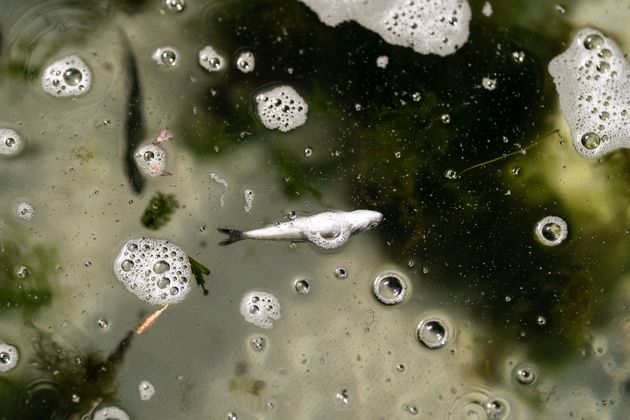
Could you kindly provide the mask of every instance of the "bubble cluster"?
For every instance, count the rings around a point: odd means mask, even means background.
[[[144,380],[142,381],[141,381],[138,388],[139,388],[139,392],[140,398],[143,401],[147,401],[151,399],[154,395],[156,391],[154,385],[149,382],[150,381]]]
[[[590,28],[583,28],[577,33],[568,49],[553,59],[549,65],[549,72],[553,78],[559,97],[561,110],[570,128],[574,146],[581,155],[591,158],[597,158],[620,148],[630,148],[630,138],[627,134],[627,128],[630,124],[630,65],[616,43],[597,30]]]
[[[23,147],[23,143],[20,135],[16,134],[18,133],[13,130],[8,128],[0,128],[0,155],[11,156],[15,155],[21,151]]]
[[[255,195],[253,190],[248,188],[243,191],[244,200],[245,200],[244,210],[248,213],[252,211],[254,199],[255,199]]]
[[[153,52],[152,57],[153,61],[157,64],[161,66],[165,66],[170,67],[175,66],[178,62],[179,58],[179,54],[176,49],[168,46],[158,48]]]
[[[120,250],[114,262],[114,272],[119,281],[123,283],[128,290],[144,301],[154,304],[173,304],[183,300],[191,288],[192,273],[188,258],[182,249],[167,240],[139,237],[127,241]]]
[[[148,176],[153,177],[164,175],[166,171],[167,154],[163,148],[154,144],[146,144],[138,148],[135,153],[134,156],[135,161],[139,169]]]
[[[53,96],[60,97],[80,96],[86,93],[90,90],[92,81],[91,73],[86,63],[78,55],[70,55],[52,63],[46,68],[42,74],[41,83],[42,89],[47,93]]]
[[[407,296],[408,292],[408,282],[401,274],[391,271],[380,273],[373,281],[372,288],[373,293],[380,302],[387,305],[394,305],[403,302]]]
[[[447,344],[451,336],[450,327],[445,321],[435,317],[430,317],[422,320],[417,327],[417,336],[420,342],[430,349],[435,349],[440,348]]]
[[[16,347],[0,341],[0,373],[4,373],[13,370],[17,366],[19,359],[19,355]]]
[[[224,57],[217,52],[212,46],[207,46],[198,52],[198,61],[201,66],[202,67],[209,72],[214,72],[223,70],[225,67],[225,61]]]
[[[471,17],[471,10],[467,0],[427,0],[421,1],[399,0],[386,0],[375,2],[327,0],[301,0],[317,14],[322,22],[331,26],[335,26],[341,22],[353,20],[368,29],[377,33],[388,43],[412,48],[422,54],[436,54],[442,56],[450,55],[467,42],[469,35],[469,25]]]
[[[130,420],[129,416],[126,412],[119,408],[115,406],[106,406],[108,407],[103,407],[94,412],[92,419],[95,420]]]
[[[17,206],[16,211],[16,215],[20,218],[27,221],[30,221],[35,213],[34,208],[30,203],[26,202],[20,202]]]
[[[249,51],[244,52],[240,53],[236,60],[236,66],[241,72],[246,73],[252,72],[255,68],[255,58],[253,53]]]
[[[385,55],[382,55],[377,57],[376,62],[377,67],[384,69],[388,66],[389,62],[389,57]]]
[[[263,92],[257,95],[255,99],[257,106],[257,113],[264,126],[269,129],[278,129],[283,132],[287,132],[304,124],[307,120],[308,106],[302,97],[290,86],[279,86]]]
[[[555,216],[546,216],[537,223],[535,227],[535,233],[536,237],[543,245],[550,246],[556,246],[562,243],[568,237],[568,227],[566,221],[559,217]]]
[[[279,301],[276,296],[267,292],[254,290],[247,293],[242,297],[240,308],[240,312],[246,321],[264,329],[269,329],[273,328],[273,322],[281,318],[281,309]]]

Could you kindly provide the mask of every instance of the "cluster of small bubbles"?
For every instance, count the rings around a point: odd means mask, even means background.
[[[201,67],[210,72],[222,71],[225,67],[225,61],[224,57],[217,52],[213,47],[208,45],[198,52],[198,61]]]
[[[0,373],[4,373],[10,371],[16,367],[19,360],[19,355],[16,347],[0,341]]]
[[[422,320],[417,327],[417,336],[420,342],[430,349],[440,348],[447,344],[450,338],[450,328],[446,322],[438,318],[431,317]]]
[[[389,62],[389,57],[385,55],[382,55],[377,57],[376,62],[377,67],[384,69],[388,66]]]
[[[419,414],[419,410],[417,407],[417,406],[410,404],[404,404],[402,407],[403,411],[404,411],[414,416]]]
[[[124,284],[126,288],[140,299],[149,303],[162,305],[178,303],[185,298],[191,288],[190,281],[192,273],[188,258],[182,249],[167,240],[140,237],[129,240],[123,246],[114,261],[114,271],[117,278]]]
[[[185,1],[183,0],[164,0],[164,4],[167,9],[171,11],[177,12],[181,12],[184,10],[185,6]]]
[[[16,270],[16,276],[21,279],[25,278],[28,276],[29,272],[28,268],[24,266],[18,266]]]
[[[509,412],[509,405],[503,399],[490,397],[483,404],[484,409],[488,420],[498,420],[503,419],[507,417]]]
[[[339,391],[335,394],[335,400],[336,404],[342,407],[344,407],[348,406],[350,402],[350,398],[348,390],[344,388]]]
[[[274,295],[268,292],[254,290],[245,294],[241,300],[240,309],[240,313],[246,321],[261,328],[268,329],[273,328],[273,323],[281,318],[281,307],[278,298]]]
[[[562,243],[568,237],[568,227],[566,221],[559,217],[555,216],[546,216],[536,224],[535,231],[536,238],[544,245],[549,246],[556,246]]]
[[[108,407],[103,407],[95,411],[92,417],[92,420],[129,420],[130,418],[126,412],[120,408],[115,406],[106,406]]]
[[[343,267],[337,266],[335,269],[335,276],[340,279],[344,279],[347,278],[348,274],[348,270]]]
[[[496,89],[497,85],[497,80],[493,78],[486,77],[482,77],[482,86],[487,90],[492,91]]]
[[[309,157],[312,156],[313,152],[312,148],[310,147],[306,147],[304,150],[304,155],[305,157]]]
[[[140,398],[143,401],[147,401],[151,399],[155,394],[156,391],[154,385],[148,381],[146,380],[142,380],[144,381],[141,381],[138,388],[139,388],[139,392]]]
[[[134,154],[135,161],[139,169],[148,176],[153,177],[164,175],[166,171],[167,154],[163,148],[158,145],[150,143],[139,147]]]
[[[255,197],[254,191],[251,189],[247,188],[243,190],[243,194],[244,200],[245,201],[244,210],[248,213],[252,211],[254,201]]]
[[[444,173],[444,175],[447,179],[451,179],[452,180],[457,179],[457,173],[456,171],[451,169],[447,169]]]
[[[414,102],[418,102],[422,99],[422,95],[418,92],[414,92],[412,95],[412,99]]]
[[[451,120],[450,115],[446,113],[444,114],[442,114],[440,118],[442,123],[445,124],[449,124]]]
[[[0,128],[0,155],[11,156],[15,155],[23,149],[23,143],[20,135],[12,129],[6,128]]]
[[[78,55],[70,55],[52,63],[46,68],[42,74],[41,83],[42,89],[47,93],[53,96],[60,97],[80,96],[86,93],[90,90],[92,81],[91,73],[86,63]]]
[[[512,52],[512,58],[514,62],[519,63],[523,63],[525,59],[525,55],[526,56],[524,52],[520,50],[517,50]]]
[[[238,420],[238,418],[237,414],[233,412],[229,412],[227,415],[227,420]]]
[[[249,73],[255,69],[255,58],[253,53],[248,51],[240,53],[236,60],[236,65],[239,70],[244,73]]]
[[[260,336],[256,336],[250,339],[250,344],[253,350],[259,352],[265,349],[266,345],[266,340],[264,337]]]
[[[310,284],[308,280],[306,279],[299,279],[294,282],[294,287],[297,292],[298,293],[304,295],[309,293],[310,289]]]
[[[97,323],[98,327],[102,329],[107,329],[109,326],[109,322],[107,319],[103,318],[102,318],[97,321]]]
[[[30,203],[26,202],[21,202],[17,205],[16,214],[19,218],[20,218],[24,220],[29,221],[31,220],[34,214],[34,209],[32,205]]]
[[[529,385],[535,382],[537,375],[536,371],[533,367],[527,366],[521,366],[516,369],[515,375],[517,382],[523,385]]]
[[[399,273],[391,271],[387,271],[379,274],[373,281],[372,288],[373,293],[380,302],[386,305],[394,305],[403,302],[407,296],[409,287],[407,279]]]
[[[283,132],[287,132],[304,124],[307,120],[308,106],[302,97],[291,87],[286,85],[276,87],[258,94],[255,98],[258,116],[265,127],[269,129],[278,129]]]

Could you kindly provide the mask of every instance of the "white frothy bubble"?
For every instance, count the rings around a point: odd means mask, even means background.
[[[18,133],[11,129],[7,128],[0,128],[0,155],[12,156],[15,155],[21,151],[23,147],[23,143],[21,137]]]
[[[244,210],[248,213],[252,211],[254,199],[255,198],[254,191],[248,188],[243,191],[243,194],[245,202]]]
[[[156,49],[153,53],[151,57],[155,63],[161,66],[165,66],[170,67],[174,66],[178,63],[179,59],[179,54],[175,48],[167,46]]]
[[[192,271],[186,253],[180,248],[167,240],[140,237],[129,240],[123,245],[114,261],[114,273],[127,289],[140,299],[149,303],[162,305],[178,303],[185,298],[191,288]]]
[[[488,77],[484,77],[483,79],[482,77],[482,86],[487,90],[492,91],[496,89],[497,84],[497,80],[493,78]]]
[[[134,154],[135,161],[139,169],[145,174],[152,177],[160,176],[165,174],[166,170],[167,154],[160,146],[153,144],[147,144],[139,147]]]
[[[630,121],[630,65],[616,43],[597,30],[588,27],[580,30],[575,36],[569,48],[550,62],[548,70],[553,78],[559,97],[561,110],[570,128],[574,146],[581,155],[591,158],[597,158],[621,148],[630,148],[630,137],[627,132]]]
[[[224,57],[217,52],[212,46],[207,46],[198,52],[198,61],[201,66],[209,72],[214,72],[223,70],[225,67],[225,61]]]
[[[85,62],[77,55],[70,55],[52,63],[42,72],[41,83],[42,89],[47,93],[53,96],[62,97],[80,96],[88,92],[91,88],[92,78],[89,68]]]
[[[377,33],[388,43],[412,48],[422,54],[436,54],[442,56],[450,55],[467,42],[469,35],[469,25],[471,17],[471,10],[467,0],[425,0],[421,1],[405,0],[388,0],[367,2],[363,0],[301,0],[317,14],[322,22],[333,27],[344,21],[355,21],[366,28]]]
[[[130,420],[129,416],[126,412],[119,408],[115,406],[106,406],[108,407],[103,407],[94,412],[92,419],[95,420]]]
[[[16,215],[20,218],[27,221],[30,221],[35,213],[34,208],[30,203],[26,202],[20,202],[17,206],[16,211]]]
[[[19,354],[17,348],[4,342],[0,341],[0,373],[4,373],[13,370],[17,366],[19,359]]]
[[[281,307],[278,298],[274,295],[268,292],[255,290],[247,293],[242,297],[240,308],[240,312],[246,321],[261,328],[268,329],[273,328],[273,323],[281,318]]]
[[[377,57],[376,62],[377,67],[384,69],[388,66],[389,62],[389,57],[385,55],[380,55],[382,56]]]
[[[148,381],[144,380],[140,382],[139,387],[138,385],[140,398],[143,401],[147,401],[151,399],[155,394],[156,391],[154,385]]]
[[[264,126],[270,129],[278,129],[283,132],[287,132],[304,124],[307,120],[308,106],[302,97],[290,86],[279,86],[261,93],[256,96],[257,110],[259,116]]]
[[[255,58],[252,52],[247,51],[239,54],[239,55],[236,61],[236,66],[241,72],[246,73],[252,72],[255,68]]]
[[[487,17],[488,17],[492,16],[493,12],[493,9],[491,3],[488,1],[487,1],[483,4],[482,9],[482,14]]]
[[[536,238],[544,245],[549,246],[556,246],[562,243],[568,237],[568,227],[566,221],[559,217],[555,216],[546,216],[536,224],[535,231]]]

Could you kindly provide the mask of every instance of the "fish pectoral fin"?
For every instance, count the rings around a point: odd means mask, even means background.
[[[318,232],[305,232],[305,235],[308,241],[322,248],[327,249],[332,249],[337,248],[341,246],[346,243],[350,236],[350,231],[343,229],[339,235],[333,238],[325,238]]]

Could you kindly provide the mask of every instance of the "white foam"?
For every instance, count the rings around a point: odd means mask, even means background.
[[[151,399],[155,394],[156,391],[154,385],[149,382],[150,381],[144,380],[139,384],[139,391],[140,399],[143,401],[147,401]]]
[[[209,72],[214,72],[223,70],[225,67],[225,61],[224,57],[217,52],[212,46],[205,46],[198,54],[198,61],[201,66]]]
[[[126,288],[140,299],[147,302],[160,305],[177,303],[184,299],[191,288],[192,273],[188,257],[182,249],[167,240],[139,237],[127,241],[120,250],[114,262],[114,272],[119,281],[123,283]]]
[[[422,54],[436,54],[442,56],[450,55],[467,42],[469,35],[469,25],[471,17],[471,10],[467,0],[301,0],[319,16],[320,20],[328,25],[333,26],[345,21],[355,21],[366,28],[377,33],[388,43],[412,48]]]
[[[140,170],[148,176],[155,177],[163,175],[166,171],[167,154],[160,146],[153,144],[146,144],[137,149],[134,155],[135,161]]]
[[[283,85],[263,92],[256,96],[257,110],[259,116],[264,126],[270,129],[278,129],[283,132],[287,132],[304,124],[307,120],[308,106],[302,97],[290,86]]]
[[[377,67],[384,69],[388,66],[389,62],[389,57],[385,55],[380,55],[382,56],[377,57],[376,63]]]
[[[4,373],[9,371],[13,369],[17,366],[19,359],[19,355],[16,347],[0,341],[0,373]]]
[[[24,202],[20,202],[17,207],[16,210],[16,215],[20,218],[27,221],[30,221],[35,213],[34,208],[30,203]]]
[[[488,17],[492,16],[493,12],[493,9],[491,3],[488,1],[487,1],[483,4],[482,9],[482,14],[487,17]]]
[[[23,147],[23,143],[21,138],[19,134],[13,130],[8,128],[0,128],[0,155],[13,156],[20,152]]]
[[[575,149],[585,157],[597,158],[621,148],[630,148],[630,134],[628,130],[630,123],[630,65],[615,42],[608,38],[600,31],[590,28],[583,28],[575,36],[569,48],[550,62],[549,70],[558,91],[561,110],[570,128]]]
[[[255,58],[252,52],[247,51],[240,53],[236,61],[237,68],[243,73],[247,73],[252,72],[255,68]]]
[[[240,312],[246,321],[264,329],[272,329],[274,321],[281,319],[281,307],[279,301],[276,296],[267,292],[254,290],[247,293],[242,297],[240,308]]]
[[[42,89],[47,93],[53,96],[60,97],[80,96],[86,93],[90,90],[92,81],[91,73],[86,63],[77,55],[71,55],[54,62],[46,68],[42,74],[41,81]]]
[[[106,407],[103,407],[94,412],[92,419],[95,420],[130,420],[129,416],[126,412],[119,408],[115,406],[110,406]]]

